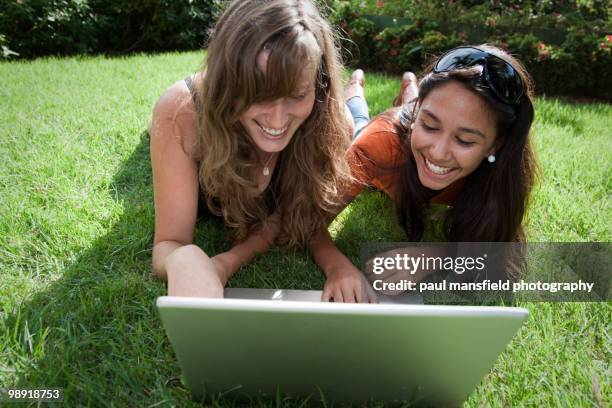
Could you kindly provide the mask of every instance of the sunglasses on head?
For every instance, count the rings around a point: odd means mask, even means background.
[[[447,52],[439,58],[434,67],[433,71],[436,73],[448,72],[454,70],[468,68],[480,64],[483,68],[482,74],[487,84],[498,99],[507,104],[513,105],[518,104],[524,93],[524,89],[523,82],[518,72],[506,61],[490,53],[475,47],[457,47]]]

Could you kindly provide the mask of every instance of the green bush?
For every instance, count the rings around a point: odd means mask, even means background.
[[[534,79],[537,92],[556,95],[570,95],[594,97],[608,100],[612,99],[612,79],[608,72],[612,62],[612,37],[605,5],[597,0],[563,2],[550,0],[542,2],[521,1],[495,2],[485,4],[473,1],[445,1],[427,2],[420,0],[399,0],[395,1],[368,1],[363,8],[363,1],[335,1],[336,12],[332,16],[333,21],[343,27],[360,51],[359,58],[346,60],[350,66],[396,74],[406,70],[419,72],[436,56],[458,45],[489,43],[497,45],[516,55],[524,62]],[[403,23],[385,26],[380,23],[386,11]],[[371,46],[372,37],[375,41],[372,50],[364,49]],[[438,7],[442,3],[448,3],[446,7]],[[364,11],[371,14],[362,14],[356,10]]]
[[[0,56],[0,60],[3,59],[7,59],[18,55],[20,54],[16,53],[9,48],[8,47],[8,43],[5,36],[2,34],[0,34],[0,49],[1,51]]]
[[[421,30],[415,24],[409,26],[405,26],[386,28],[376,35],[376,59],[387,72],[396,74],[401,72],[401,66],[411,66],[416,61],[420,61],[422,48],[419,41],[421,34]]]
[[[2,46],[17,53],[22,57],[29,58],[46,55],[60,55],[90,53],[123,53],[139,51],[154,51],[192,49],[203,46],[208,37],[208,33],[219,7],[220,0],[143,0],[127,2],[120,0],[4,0],[4,5],[0,11],[0,34],[4,36],[5,42]]]
[[[612,36],[608,35],[602,37],[583,29],[572,29],[568,33],[564,42],[560,47],[551,46],[540,42],[540,50],[551,50],[545,53],[540,52],[539,61],[530,61],[536,83],[544,91],[560,94],[574,94],[595,96],[609,98],[612,90],[612,84],[609,77],[609,69],[612,65],[612,60],[610,56],[610,45],[612,45]]]
[[[375,37],[379,30],[375,23],[367,19],[359,18],[359,15],[353,11],[348,3],[343,3],[335,7],[333,15],[330,15],[330,19],[335,22],[340,30],[344,34],[341,47],[345,60],[350,60],[357,66],[366,66],[375,56],[375,50],[376,46]],[[360,38],[359,42],[352,41],[355,38]]]

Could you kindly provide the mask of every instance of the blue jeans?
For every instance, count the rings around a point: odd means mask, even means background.
[[[358,96],[352,96],[346,103],[350,111],[354,121],[355,125],[355,129],[352,140],[356,140],[357,139],[361,131],[370,121],[368,105],[364,97]]]

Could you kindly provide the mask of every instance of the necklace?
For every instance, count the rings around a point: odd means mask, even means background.
[[[268,159],[265,164],[263,164],[262,174],[265,176],[269,176],[270,172],[270,170],[268,166],[274,156],[274,153],[270,153],[270,155]]]

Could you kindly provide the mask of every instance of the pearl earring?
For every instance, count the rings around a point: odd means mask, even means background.
[[[496,159],[495,155],[492,154],[488,156],[487,159],[489,163],[494,163]]]

